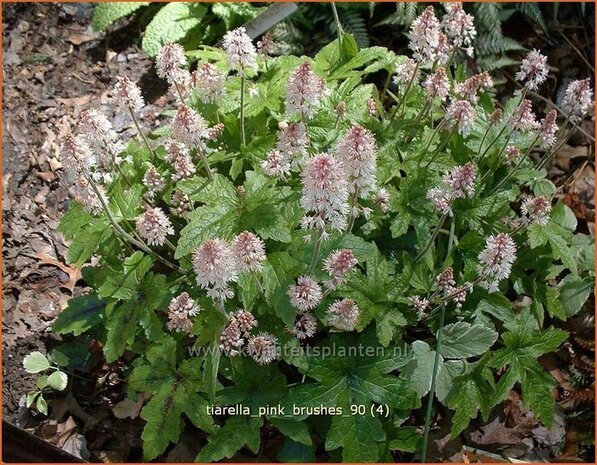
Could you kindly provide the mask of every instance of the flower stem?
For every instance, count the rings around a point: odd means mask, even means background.
[[[149,150],[152,156],[155,165],[157,166],[158,162],[158,158],[155,152],[150,145],[149,142],[141,128],[139,124],[136,116],[133,110],[129,106],[129,111],[136,127],[138,133],[141,137],[148,150]]]
[[[401,97],[399,102],[391,113],[390,118],[393,118],[406,100],[406,97],[413,83],[419,67],[419,62],[417,62],[414,69],[411,77]]]
[[[315,247],[314,248],[312,257],[308,272],[309,276],[313,274],[319,257],[323,240],[323,230],[319,228],[318,233],[318,237],[315,243]]]
[[[351,208],[349,216],[348,225],[346,231],[347,234],[351,233],[353,227],[355,222],[356,216],[354,213],[354,211],[357,205],[358,199],[358,188],[355,188],[355,192],[352,194],[351,203]]]
[[[431,386],[428,397],[425,419],[424,433],[423,436],[421,452],[421,464],[426,462],[427,449],[430,429],[431,418],[433,406],[433,402],[435,395],[435,390],[437,378],[440,356],[440,351],[443,333],[443,329],[445,318],[446,306],[442,305],[439,317],[439,325],[436,337],[436,348],[432,375]]]
[[[183,94],[179,85],[177,82],[174,82],[175,87],[177,91],[179,97],[181,101],[182,105],[186,105],[185,102],[183,95]]]
[[[521,155],[519,160],[515,167],[510,171],[506,177],[502,178],[498,184],[492,189],[488,195],[492,195],[500,189],[505,183],[509,181],[520,167],[531,150],[539,138],[539,135],[537,135],[531,144],[527,149],[524,154]]]
[[[443,333],[443,329],[445,318],[446,305],[442,305],[439,320],[439,325],[436,338],[436,350],[430,390],[428,400],[425,418],[425,423],[424,432],[421,455],[421,463],[425,463],[426,459],[428,442],[430,429],[431,418],[433,402],[435,395],[435,390],[437,379],[439,363],[440,352]],[[450,232],[445,261],[447,261],[450,256],[455,237],[455,217],[453,216],[451,220]]]
[[[127,233],[116,221],[97,186],[90,176],[86,176],[88,181],[101,203],[104,211],[106,214],[116,233],[123,239],[134,245],[143,251],[149,254],[165,265],[173,270],[184,274],[184,270],[158,254],[151,249],[144,243],[136,239]]]
[[[444,213],[440,219],[437,225],[425,247],[418,253],[414,260],[415,263],[425,256],[426,253],[428,252],[438,235],[444,222],[448,215],[448,213]]]
[[[246,146],[245,126],[244,103],[245,78],[244,75],[241,75],[241,79],[240,100],[240,123],[242,146]]]

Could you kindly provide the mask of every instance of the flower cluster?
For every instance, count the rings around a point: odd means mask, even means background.
[[[536,90],[547,78],[548,71],[547,70],[547,57],[543,55],[537,50],[533,49],[522,61],[520,69],[516,75],[516,80],[525,81],[525,87],[531,90]]]
[[[525,223],[533,222],[541,226],[545,226],[549,220],[552,207],[549,199],[545,196],[531,197],[533,196],[528,196],[522,200],[521,211]]]
[[[454,100],[449,106],[446,112],[446,120],[454,122],[457,126],[458,132],[464,136],[469,133],[476,118],[476,110],[469,100]]]
[[[169,84],[184,84],[188,77],[188,72],[184,68],[187,64],[184,48],[178,44],[174,44],[170,43],[163,46],[158,53],[156,57],[156,70],[159,77],[167,80]]]
[[[203,62],[198,64],[197,68],[191,75],[191,83],[194,89],[197,90],[199,97],[203,103],[216,103],[226,94],[225,85],[225,76],[212,64],[208,62]]]
[[[248,71],[257,69],[257,61],[256,63],[257,52],[253,44],[244,27],[240,27],[226,33],[223,40],[223,46],[227,56],[228,65],[231,69],[236,71],[242,76],[246,75]]]
[[[432,201],[436,209],[445,214],[452,214],[452,205],[454,200],[474,195],[475,189],[476,170],[473,164],[470,162],[464,165],[457,166],[442,177],[442,186],[428,189],[427,198]]]
[[[277,134],[277,142],[275,148],[270,151],[265,159],[262,163],[262,166],[267,175],[274,177],[284,178],[290,175],[291,166],[300,166],[304,160],[309,142],[306,126],[303,122],[290,123],[284,122],[279,123],[279,130]]]
[[[349,193],[362,198],[367,198],[376,188],[376,167],[377,157],[375,139],[372,133],[368,130],[356,124],[348,130],[336,149],[337,158],[340,162],[347,177]]]
[[[190,334],[193,324],[190,318],[195,316],[199,313],[200,309],[196,302],[191,298],[187,292],[182,292],[180,295],[172,299],[168,308],[168,318],[167,327],[169,331],[182,332],[186,334]]]
[[[481,277],[480,285],[490,292],[497,292],[500,281],[506,279],[510,276],[512,265],[516,259],[516,252],[517,248],[515,243],[509,235],[502,233],[496,235],[492,235],[487,238],[485,247],[478,257],[479,260],[478,271]]]
[[[321,153],[313,156],[308,160],[301,174],[303,188],[300,202],[303,209],[309,212],[313,211],[315,215],[306,215],[301,222],[304,229],[317,229],[323,232],[327,226],[337,230],[343,230],[347,224],[349,187],[347,177],[340,162],[332,155],[325,153]]]
[[[251,313],[243,309],[239,309],[231,316],[227,325],[220,336],[220,349],[226,354],[230,356],[235,356],[240,355],[240,349],[250,337],[250,331],[258,326],[258,322]]]
[[[290,286],[288,290],[288,295],[290,298],[291,304],[300,312],[305,312],[314,309],[321,301],[323,297],[321,286],[311,277],[307,276],[300,276],[298,279],[296,284]]]
[[[305,61],[296,68],[292,73],[287,83],[286,90],[286,112],[291,115],[297,113],[304,118],[310,118],[314,115],[316,110],[321,104],[323,99],[327,94],[325,82],[322,78],[317,76],[313,71],[310,63]]]
[[[325,287],[329,289],[334,289],[345,282],[346,276],[348,273],[354,269],[358,262],[351,249],[341,249],[333,252],[323,261],[323,270],[330,275],[330,279],[324,282]]]
[[[581,80],[576,80],[570,83],[566,89],[562,105],[562,109],[569,115],[572,121],[576,121],[581,118],[592,113],[594,107],[593,96],[593,90],[590,85],[590,79]]]
[[[428,97],[432,99],[439,98],[439,100],[443,102],[447,99],[450,89],[450,84],[446,74],[445,68],[439,67],[434,73],[429,75],[425,81],[424,80],[423,86],[427,92]]]
[[[158,245],[160,246],[164,244],[168,235],[174,235],[174,229],[171,222],[161,208],[156,207],[147,209],[144,213],[137,218],[136,223],[136,229],[140,236],[146,240],[149,245]]]
[[[474,24],[474,19],[472,15],[465,13],[462,2],[450,2],[444,4],[447,13],[442,19],[441,25],[446,34],[451,41],[454,47],[465,48],[466,54],[470,57],[474,56],[474,51],[472,44],[477,34]]]
[[[350,331],[354,330],[360,315],[360,311],[353,299],[346,298],[344,299],[335,301],[328,309],[328,321],[330,325],[342,331]]]
[[[228,283],[237,281],[239,274],[247,271],[256,272],[261,270],[262,264],[266,258],[265,251],[265,246],[261,238],[248,231],[243,231],[229,243],[221,239],[208,239],[193,253],[193,263],[195,272],[197,276],[197,282],[202,288],[207,290],[210,297],[224,301],[234,296],[234,294]]]
[[[413,52],[414,59],[420,62],[427,62],[443,64],[447,62],[450,52],[451,47],[448,42],[448,37],[441,30],[441,25],[434,12],[433,6],[429,6],[423,13],[412,22],[409,34],[409,47]]]

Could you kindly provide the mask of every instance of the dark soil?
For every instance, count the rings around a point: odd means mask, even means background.
[[[3,113],[3,323],[3,411],[5,418],[16,422],[20,399],[35,386],[36,375],[27,375],[22,368],[22,357],[34,350],[46,351],[46,347],[55,345],[57,341],[50,331],[51,323],[73,293],[61,286],[68,281],[68,275],[58,267],[41,263],[39,255],[45,255],[65,263],[66,244],[57,229],[58,221],[70,202],[68,188],[59,181],[58,141],[84,108],[99,107],[113,117],[117,131],[128,131],[128,121],[110,108],[107,97],[117,75],[125,74],[135,81],[141,80],[146,100],[157,104],[146,107],[146,120],[154,120],[165,100],[158,100],[166,89],[164,83],[144,73],[153,66],[134,41],[138,34],[133,23],[102,40],[89,27],[94,5],[87,3],[57,4],[49,3],[33,4],[3,3],[4,100]]]

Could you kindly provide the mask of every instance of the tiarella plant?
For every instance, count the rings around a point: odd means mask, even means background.
[[[433,408],[452,411],[451,434],[457,437],[478,414],[484,419],[518,385],[524,404],[549,428],[554,415],[553,379],[536,358],[557,348],[568,336],[557,324],[580,311],[593,286],[593,240],[576,232],[575,215],[562,203],[553,201],[556,190],[544,168],[572,128],[591,111],[593,95],[588,80],[571,82],[559,115],[554,109],[541,119],[535,116],[526,89],[539,90],[548,73],[545,57],[532,50],[517,74],[523,88],[501,107],[491,99],[492,79],[487,73],[470,76],[452,65],[457,54],[473,55],[474,23],[455,2],[440,21],[430,6],[411,24],[410,41],[413,58],[398,56],[383,47],[358,48],[352,36],[343,34],[313,57],[268,56],[267,38],[255,46],[241,27],[225,34],[222,49],[207,47],[185,52],[178,44],[166,44],[157,56],[156,67],[178,101],[167,124],[153,132],[144,128],[142,92],[126,77],[116,77],[112,103],[128,111],[139,137],[123,144],[106,117],[94,110],[82,114],[79,126],[61,142],[64,179],[72,182],[75,199],[59,228],[71,243],[67,261],[83,268],[83,279],[95,292],[72,299],[54,324],[58,334],[86,335],[102,344],[106,363],[124,362],[129,398],[151,394],[140,415],[146,422],[142,436],[145,460],[157,458],[192,424],[203,431],[207,441],[197,458],[200,462],[227,459],[244,447],[258,454],[264,425],[277,429],[286,439],[279,452],[284,460],[315,460],[314,451],[326,451],[332,461],[392,461],[392,451],[419,452],[424,462]],[[252,414],[223,415],[215,407],[247,406]],[[373,74],[393,77],[397,87],[375,88]],[[537,148],[544,150],[538,165],[528,155]]]

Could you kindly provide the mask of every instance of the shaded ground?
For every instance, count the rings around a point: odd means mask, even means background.
[[[34,388],[36,375],[27,375],[22,368],[22,357],[34,350],[45,352],[58,342],[49,330],[53,320],[70,297],[82,291],[71,278],[77,272],[63,265],[67,245],[56,230],[59,218],[68,206],[68,188],[59,182],[58,141],[84,108],[99,107],[112,118],[117,131],[131,132],[128,119],[108,106],[108,94],[116,75],[124,74],[141,83],[150,105],[145,109],[144,120],[148,126],[154,123],[166,102],[164,84],[153,77],[151,62],[131,39],[140,33],[134,21],[104,39],[93,33],[89,27],[92,4],[37,4],[3,4],[4,89],[3,130],[3,410],[5,418],[23,425],[34,425],[37,434],[50,439],[64,448],[72,447],[72,432],[81,426],[92,432],[85,435],[89,447],[98,459],[111,461],[140,460],[138,453],[140,424],[138,420],[117,420],[106,404],[116,401],[101,393],[89,401],[93,409],[93,417],[79,406],[73,396],[56,403],[51,420],[39,428],[18,404],[26,393]],[[551,178],[562,188],[559,194],[578,216],[580,232],[594,232],[594,167],[592,141],[579,131],[562,150],[551,169]],[[520,410],[520,400],[513,392],[500,415],[492,418],[489,425],[474,425],[473,431],[467,433],[469,442],[489,450],[494,440],[513,448],[520,447],[531,432],[545,436],[545,454],[550,455],[550,441],[561,440],[564,434],[562,425],[554,438],[544,431],[535,431],[532,423]],[[566,78],[586,77],[587,69],[565,69],[575,52],[558,42],[550,53],[550,62],[561,68],[550,92],[556,97]],[[454,441],[442,449],[447,431],[444,421],[435,428],[432,456],[462,460],[462,442]],[[584,428],[581,422],[568,430],[563,458],[572,460],[582,453],[574,441]],[[169,458],[181,461],[195,456],[196,438],[184,438]],[[571,348],[576,354],[585,352],[589,365],[594,359],[590,342],[573,342]],[[592,332],[593,319],[574,321],[578,333]],[[585,123],[584,129],[592,134],[592,123]],[[517,422],[516,428],[507,427],[509,419]],[[543,460],[547,456],[537,453],[534,460]],[[554,374],[562,360],[554,360]],[[583,399],[590,405],[594,398]]]

